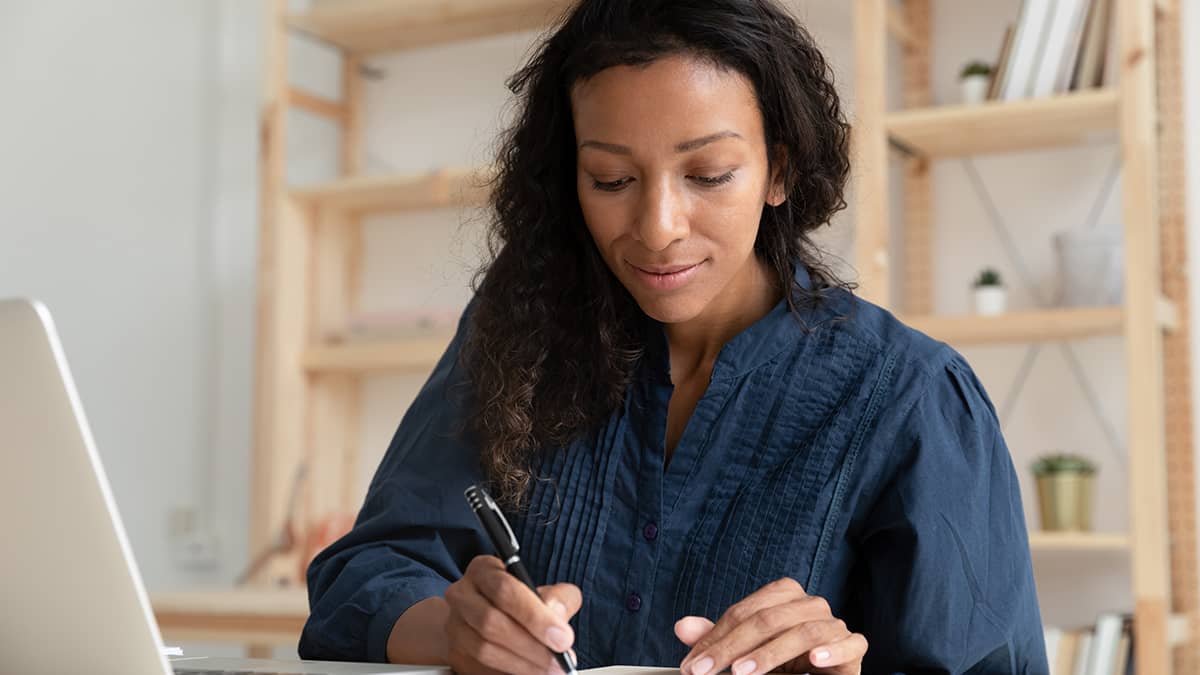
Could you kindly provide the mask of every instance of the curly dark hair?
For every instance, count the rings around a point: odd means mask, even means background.
[[[793,314],[806,303],[816,303],[830,286],[849,287],[829,270],[809,236],[846,206],[844,190],[849,170],[849,126],[843,116],[830,67],[807,30],[773,0],[583,0],[575,4],[507,83],[518,104],[516,120],[498,139],[496,176],[491,182],[488,259],[474,279],[475,300],[462,353],[475,405],[472,424],[481,444],[481,465],[498,498],[510,506],[520,506],[532,481],[535,453],[565,446],[619,409],[645,346],[647,317],[604,262],[585,224],[576,188],[576,149],[570,95],[573,86],[612,66],[646,65],[668,55],[685,54],[742,74],[753,84],[763,119],[770,176],[777,168],[787,188],[787,200],[777,208],[764,205],[754,249],[784,293]],[[794,264],[805,264],[814,282],[812,291],[794,284]]]

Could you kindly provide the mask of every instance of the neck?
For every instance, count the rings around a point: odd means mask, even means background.
[[[738,334],[770,312],[783,294],[762,262],[755,257],[743,277],[732,281],[710,304],[701,314],[689,321],[666,325],[665,330],[670,352],[672,380],[685,377],[700,370],[710,370],[723,346]]]

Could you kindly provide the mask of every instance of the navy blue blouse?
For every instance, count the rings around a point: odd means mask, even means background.
[[[527,565],[538,584],[570,582],[582,588],[583,607],[572,621],[581,668],[620,664],[676,666],[689,649],[674,636],[673,624],[686,614],[718,619],[728,607],[771,581],[789,576],[829,602],[835,615],[870,641],[863,673],[1048,673],[1018,481],[991,402],[966,362],[950,348],[903,325],[889,313],[844,291],[834,289],[821,305],[793,316],[784,301],[725,345],[668,464],[663,444],[671,385],[665,333],[657,327],[621,410],[569,447],[544,455],[525,513],[509,514]],[[386,641],[396,619],[414,603],[443,593],[475,555],[492,551],[461,493],[482,477],[476,448],[465,429],[467,389],[458,359],[466,313],[456,337],[398,427],[352,531],[318,556],[307,573],[311,612],[298,646],[301,658],[386,661]],[[796,280],[808,288],[810,276],[798,266]]]

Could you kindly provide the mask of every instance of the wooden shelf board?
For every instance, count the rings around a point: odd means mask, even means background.
[[[886,115],[886,126],[893,143],[917,153],[935,158],[1006,152],[1073,145],[1115,139],[1118,122],[1118,92],[1110,88],[1013,102],[990,102],[974,105],[956,105],[894,112]]]
[[[902,319],[912,327],[936,339],[956,345],[1000,344],[1074,339],[1122,334],[1123,310],[1119,307],[1096,307],[1092,308],[1071,308],[1018,312],[994,316],[907,316]]]
[[[302,365],[308,372],[348,372],[352,373],[385,372],[426,372],[432,369],[443,354],[452,339],[451,335],[445,335],[402,340],[336,344],[309,348],[302,356]]]
[[[1128,536],[1122,533],[1040,532],[1035,531],[1029,533],[1029,542],[1031,550],[1035,552],[1068,551],[1128,551],[1130,547],[1130,541]]]
[[[232,588],[228,589],[204,589],[151,593],[150,600],[159,627],[166,639],[174,641],[227,642],[262,645],[295,644],[308,616],[308,599],[304,588],[271,589]]]
[[[287,23],[290,27],[318,38],[353,54],[369,54],[427,46],[545,27],[558,17],[571,3],[567,0],[326,0],[315,4],[309,11],[287,15]]]
[[[150,599],[155,612],[166,612],[215,615],[224,614],[239,614],[261,616],[279,615],[284,616],[308,616],[308,598],[304,588],[223,588],[218,589],[198,589],[150,593]]]
[[[488,168],[460,168],[443,170],[422,174],[405,174],[349,177],[314,186],[291,190],[292,199],[315,207],[362,214],[371,213],[426,210],[467,205],[483,205],[487,194],[485,185],[492,175]]]

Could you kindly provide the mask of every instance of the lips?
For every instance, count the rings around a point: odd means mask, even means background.
[[[632,265],[642,271],[659,275],[674,274],[692,268],[701,263],[687,263],[689,264],[665,265]]]
[[[639,285],[654,292],[661,292],[676,291],[688,285],[697,275],[705,260],[695,263],[656,265],[636,265],[627,262],[635,272],[635,276]]]

